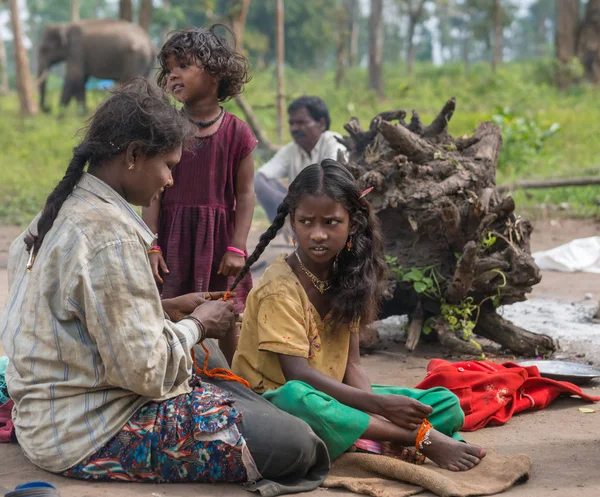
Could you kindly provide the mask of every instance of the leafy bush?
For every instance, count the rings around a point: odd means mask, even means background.
[[[533,155],[537,154],[542,150],[545,141],[549,139],[560,130],[561,126],[556,121],[547,127],[543,126],[535,119],[531,117],[525,117],[517,115],[507,106],[498,110],[491,118],[492,122],[500,126],[502,130],[503,143],[498,166],[499,169],[503,168],[508,164],[512,165],[517,172],[522,166],[527,164],[529,158]]]

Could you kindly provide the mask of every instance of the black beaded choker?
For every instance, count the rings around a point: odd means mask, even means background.
[[[223,116],[224,112],[224,108],[220,107],[221,110],[218,116],[213,119],[209,121],[194,121],[192,120],[193,123],[200,128],[205,128],[209,127],[214,124]]]

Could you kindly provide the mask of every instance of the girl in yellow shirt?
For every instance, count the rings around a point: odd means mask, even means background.
[[[288,214],[298,245],[294,253],[279,258],[270,266],[248,297],[243,327],[233,365],[234,372],[248,379],[252,388],[280,408],[306,421],[327,446],[332,459],[347,450],[360,438],[410,447],[417,445],[416,449],[442,467],[456,471],[470,470],[486,455],[484,450],[461,442],[457,432],[462,426],[464,416],[456,396],[442,387],[424,391],[407,388],[372,386],[360,363],[358,326],[374,321],[386,280],[382,236],[377,218],[349,172],[335,161],[326,159],[303,170],[292,183],[272,225],[264,234],[236,281],[244,276],[282,226]],[[414,449],[400,454],[412,461],[421,462]]]

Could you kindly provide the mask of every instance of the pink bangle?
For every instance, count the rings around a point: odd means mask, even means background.
[[[162,250],[160,246],[157,245],[150,247],[149,251],[153,251],[162,253]]]
[[[229,251],[235,253],[244,257],[247,257],[247,253],[244,251],[232,246],[228,246],[227,249]]]

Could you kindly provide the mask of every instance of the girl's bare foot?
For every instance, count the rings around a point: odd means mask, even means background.
[[[395,458],[412,464],[421,465],[425,462],[426,457],[422,454],[419,454],[415,448],[408,448],[393,442],[381,442],[382,448],[382,455]]]
[[[486,453],[484,449],[465,443],[457,441],[431,428],[429,435],[430,445],[423,445],[421,452],[430,459],[441,467],[453,471],[466,471],[471,469],[478,464],[485,457]]]

